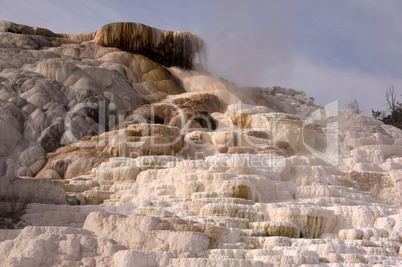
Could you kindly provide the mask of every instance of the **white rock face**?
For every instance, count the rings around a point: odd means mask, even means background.
[[[74,266],[78,265],[97,266],[108,266],[112,259],[110,258],[118,251],[124,249],[124,247],[109,239],[95,237],[87,230],[77,228],[59,227],[32,227],[30,226],[23,229],[15,239],[0,243],[0,247],[2,263],[6,266],[49,266],[60,265]],[[101,252],[102,256],[98,257],[98,252]]]
[[[93,42],[94,34],[58,35],[47,30],[4,22],[0,24],[0,173],[20,176],[0,176],[0,261],[2,266],[319,266],[402,266],[402,131],[378,121],[346,111],[337,110],[337,115],[315,118],[313,111],[331,112],[315,105],[303,92],[279,87],[239,88],[229,82],[197,70],[187,71],[175,67],[167,68],[141,55],[128,53],[112,47],[100,47]],[[336,164],[324,155],[329,151],[336,157]],[[156,42],[159,31],[153,29],[151,39]],[[120,24],[126,31],[137,24]],[[103,39],[110,33],[105,25]],[[337,131],[329,126],[339,123]]]
[[[147,250],[167,251],[171,252],[174,257],[200,257],[204,255],[209,246],[209,240],[206,234],[198,233],[202,230],[195,226],[190,223],[182,220],[175,220],[171,223],[167,220],[156,217],[137,214],[133,214],[129,216],[108,214],[104,212],[93,212],[87,217],[84,228],[89,230],[99,236],[108,237],[116,241],[131,250]],[[175,223],[179,224],[176,227]]]
[[[148,267],[168,266],[173,256],[171,253],[167,252],[142,251],[129,250],[124,250],[114,253],[112,267],[125,267],[129,266]]]

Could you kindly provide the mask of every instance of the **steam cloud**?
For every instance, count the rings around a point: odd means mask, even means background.
[[[284,4],[277,5],[273,2],[269,1],[264,2],[260,1],[257,6],[254,2],[247,3],[235,0],[237,1],[218,1],[211,16],[206,21],[208,22],[199,34],[205,41],[208,46],[208,55],[207,67],[210,72],[235,82],[241,86],[266,86],[271,84],[276,81],[286,80],[291,75],[292,51],[292,31],[288,16],[292,16],[292,8],[284,10]]]

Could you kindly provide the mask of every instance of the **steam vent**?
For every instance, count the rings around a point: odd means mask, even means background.
[[[137,23],[111,23],[92,33],[60,34],[45,29],[0,20],[0,266],[181,266],[402,266],[402,130],[371,118],[332,106],[323,109],[302,91],[277,86],[261,87],[239,87],[224,79],[205,73],[195,60],[205,47],[203,41],[192,33],[160,30]]]

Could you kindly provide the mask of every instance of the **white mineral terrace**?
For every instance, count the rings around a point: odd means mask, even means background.
[[[98,45],[92,40],[96,34],[58,35],[47,30],[4,22],[0,23],[0,266],[184,266],[265,266],[402,266],[402,131],[379,121],[345,110],[327,109],[317,106],[303,92],[279,87],[253,88],[240,88],[226,80],[197,71],[163,66],[142,55]],[[155,48],[162,42],[159,30],[151,29]],[[175,33],[185,39],[188,33]]]

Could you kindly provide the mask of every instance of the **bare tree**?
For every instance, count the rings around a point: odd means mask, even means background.
[[[394,88],[392,84],[387,90],[386,93],[386,98],[388,109],[391,113],[392,114],[397,110],[399,105],[398,106],[397,95],[398,93]]]
[[[377,120],[380,119],[382,119],[384,116],[382,111],[375,111],[373,108],[372,111],[372,117]]]
[[[353,101],[346,106],[351,109],[354,113],[360,114],[364,111],[360,110],[358,101],[355,98],[354,101]]]
[[[389,85],[391,86],[386,90],[385,95],[387,110],[383,111],[377,111],[373,109],[372,110],[372,114],[373,118],[380,120],[386,124],[391,125],[392,125],[401,129],[402,129],[402,104],[401,102],[397,100],[398,94],[398,92],[394,89],[393,85]]]
[[[398,94],[398,92],[394,89],[393,85],[390,85],[390,86],[387,90],[385,95],[386,99],[386,104],[388,108],[387,111],[391,113],[382,120],[384,123],[392,125],[402,129],[402,103],[401,103],[397,100]]]

